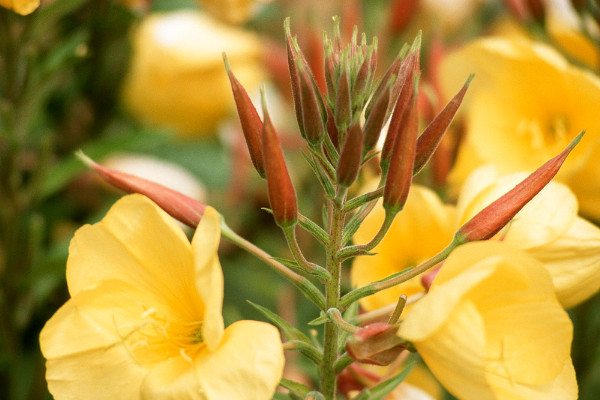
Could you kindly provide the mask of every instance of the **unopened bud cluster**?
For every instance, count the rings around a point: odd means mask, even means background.
[[[366,160],[379,155],[382,173],[384,207],[394,214],[401,210],[406,200],[414,173],[419,171],[431,155],[453,117],[464,94],[467,85],[425,131],[427,135],[422,140],[418,139],[417,95],[420,59],[420,37],[411,45],[403,48],[382,76],[377,76],[377,39],[368,44],[364,34],[359,38],[356,27],[348,44],[342,45],[339,21],[335,20],[333,37],[323,34],[325,91],[320,89],[314,74],[290,29],[289,20],[285,21],[287,55],[294,109],[300,133],[307,143],[313,167],[329,198],[335,198],[353,184]],[[276,222],[282,226],[293,225],[298,217],[294,191],[274,128],[268,120],[268,113],[263,102],[264,121],[260,118],[244,89],[226,63],[241,123],[252,161],[259,174],[267,179],[270,203]],[[381,154],[376,146],[389,123]]]

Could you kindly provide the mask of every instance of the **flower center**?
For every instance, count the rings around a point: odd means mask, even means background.
[[[569,120],[565,115],[559,114],[550,117],[542,123],[539,119],[531,119],[523,118],[517,125],[516,130],[518,135],[529,138],[531,146],[535,150],[551,147],[557,144],[562,144],[568,137],[570,125]]]
[[[205,346],[202,334],[202,321],[183,321],[170,319],[151,308],[143,312],[141,316],[143,322],[134,329],[125,339],[125,345],[136,362],[141,365],[150,365],[174,357],[181,357],[190,363],[198,353],[203,350]]]

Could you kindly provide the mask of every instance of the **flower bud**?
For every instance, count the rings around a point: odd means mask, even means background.
[[[584,132],[582,132],[558,155],[549,160],[508,192],[489,205],[477,214],[460,228],[456,234],[456,240],[463,242],[482,240],[486,240],[494,236],[498,232],[538,193],[548,184],[557,173],[569,154],[582,138]]]
[[[378,141],[382,130],[389,116],[388,111],[391,93],[391,88],[388,86],[387,90],[383,91],[380,96],[375,102],[372,111],[367,118],[364,125],[365,142],[364,147],[364,151],[365,153],[374,148]]]
[[[265,168],[270,205],[276,222],[279,226],[284,227],[295,224],[297,220],[297,204],[295,190],[289,175],[277,134],[270,119],[263,94],[262,100],[263,104],[264,120],[262,138],[262,147],[265,164]]]
[[[400,74],[398,82],[392,90],[392,101],[397,97],[387,133],[382,150],[381,157],[381,163],[382,170],[386,171],[389,167],[392,150],[397,136],[401,129],[405,112],[410,105],[411,97],[413,93],[415,68],[415,56],[412,51],[403,61],[400,68]],[[395,93],[399,90],[399,94]]]
[[[402,351],[406,349],[407,345],[406,341],[397,336],[399,325],[391,325],[384,323],[374,323],[360,329],[351,337],[347,340],[346,349],[349,355],[357,361],[364,363],[379,365],[388,365],[394,361]]]
[[[330,139],[336,149],[339,149],[339,132],[337,127],[335,123],[333,112],[328,104],[325,104],[327,115],[326,129]]]
[[[302,122],[306,139],[311,145],[316,146],[322,141],[325,129],[323,121],[324,119],[320,109],[319,100],[322,104],[322,99],[317,97],[321,95],[317,88],[313,85],[307,70],[300,62],[297,66],[300,87],[300,91]]]
[[[83,162],[93,169],[108,183],[128,193],[138,193],[144,195],[150,199],[171,216],[181,222],[193,228],[197,226],[203,216],[206,204],[202,203],[183,194],[151,181],[118,171],[101,166],[80,152],[77,155]]]
[[[414,165],[418,127],[417,102],[416,84],[412,94],[409,108],[404,113],[391,154],[389,161],[389,167],[384,188],[383,197],[383,207],[389,212],[395,214],[403,208],[407,198],[412,180]]]
[[[343,68],[341,74],[338,84],[337,92],[334,111],[335,121],[338,128],[343,131],[350,125],[352,110],[350,86],[350,79],[348,67]]]
[[[223,57],[226,69],[231,85],[242,129],[246,142],[253,165],[261,177],[265,178],[264,164],[262,152],[262,134],[263,124],[257,111],[244,88],[237,79],[232,72],[226,55],[223,52]]]
[[[299,76],[297,69],[297,55],[293,46],[290,28],[290,22],[289,17],[284,20],[284,27],[286,35],[286,42],[288,65],[291,83],[291,88],[296,116],[302,136],[304,137],[304,128],[303,123],[300,93],[301,93]]]
[[[354,123],[349,127],[341,153],[338,162],[336,170],[336,178],[338,183],[343,186],[348,187],[355,181],[358,176],[360,168],[363,149],[363,133],[359,123]]]
[[[472,79],[475,76],[471,74],[462,88],[434,118],[429,124],[418,138],[417,143],[415,162],[413,174],[417,174],[426,164],[439,144],[443,136],[454,117],[462,101]]]

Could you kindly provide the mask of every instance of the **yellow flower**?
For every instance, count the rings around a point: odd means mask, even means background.
[[[220,24],[201,13],[189,10],[150,16],[144,20],[136,31],[133,42],[133,54],[129,71],[124,84],[123,93],[125,105],[135,116],[150,123],[171,128],[186,136],[212,134],[219,122],[233,110],[234,103],[230,85],[223,63],[222,53],[226,52],[236,76],[249,91],[255,88],[261,80],[262,74],[260,67],[261,46],[258,38],[247,32]]]
[[[447,259],[435,280],[429,293],[410,309],[400,327],[399,335],[413,343],[432,372],[449,391],[459,399],[569,400],[577,398],[577,384],[570,354],[572,335],[572,325],[567,315],[555,298],[551,279],[540,262],[502,242],[486,241],[467,244],[458,248]]]
[[[266,3],[271,0],[200,0],[200,2],[205,9],[215,17],[230,23],[238,24],[244,22],[251,17],[253,13],[260,3]]]
[[[238,321],[225,329],[221,312],[223,293],[223,277],[217,254],[220,232],[219,214],[213,209],[207,208],[191,243],[170,217],[142,195],[131,195],[119,200],[100,223],[78,229],[70,246],[67,268],[67,282],[71,298],[47,323],[40,335],[41,349],[47,360],[47,379],[50,391],[57,400],[70,399],[270,399],[281,377],[284,361],[278,330],[270,324],[253,321]]]
[[[469,73],[474,72],[476,76],[470,87],[463,110],[466,114],[466,137],[451,177],[453,184],[460,184],[473,169],[484,163],[490,163],[496,166],[502,174],[525,170],[533,170],[558,153],[583,129],[588,130],[584,142],[576,148],[558,175],[558,179],[570,186],[577,196],[583,213],[600,219],[600,168],[594,157],[600,150],[600,120],[597,115],[600,102],[600,78],[588,72],[570,65],[562,56],[549,46],[523,39],[486,38],[478,40],[449,55],[443,63],[441,80],[448,94],[455,93]]]
[[[38,8],[40,4],[40,0],[0,0],[0,6],[5,8],[14,10],[17,14],[25,15],[30,14]]]
[[[530,202],[520,211],[507,228],[499,233],[503,241],[523,250],[542,262],[550,274],[559,300],[564,307],[571,307],[585,300],[597,292],[600,287],[600,229],[577,215],[578,205],[576,197],[567,186],[552,181]],[[477,170],[469,176],[461,191],[457,206],[460,226],[501,195],[509,190],[526,177],[527,173],[515,173],[500,178],[497,171],[493,166],[486,166]]]
[[[406,269],[428,259],[444,248],[452,240],[455,229],[455,216],[453,207],[444,205],[433,191],[418,185],[412,185],[405,208],[397,216],[388,233],[382,241],[373,251],[376,255],[358,257],[354,260],[351,271],[352,286],[360,287]],[[362,299],[360,304],[367,310],[374,310],[397,302],[401,293],[409,296],[423,291],[420,281],[420,277],[416,277],[401,285],[380,292],[376,294]],[[365,243],[373,237],[380,227],[384,217],[384,209],[379,203],[367,218],[353,237],[355,243]]]
[[[583,23],[570,1],[566,0],[547,0],[546,7],[546,29],[550,37],[560,49],[570,56],[596,70],[600,67],[600,51],[597,46],[590,38],[586,36],[582,30]],[[595,21],[591,20],[590,21],[596,34],[598,33],[598,26]]]

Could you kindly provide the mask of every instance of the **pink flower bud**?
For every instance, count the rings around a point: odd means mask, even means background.
[[[226,70],[230,80],[232,90],[243,132],[252,162],[258,173],[263,177],[265,176],[263,156],[262,153],[262,132],[263,124],[257,111],[244,88],[237,79],[232,72],[225,53],[223,54]]]
[[[357,331],[353,336],[349,338],[346,344],[346,349],[349,355],[357,361],[364,363],[379,365],[388,365],[394,361],[402,351],[406,349],[406,342],[397,335],[399,325],[391,325],[384,323],[373,323]]]
[[[341,153],[338,162],[336,170],[336,178],[338,183],[343,186],[348,187],[355,181],[358,176],[361,164],[361,159],[363,151],[363,133],[359,123],[354,123],[349,127]]]
[[[269,116],[263,97],[263,109],[264,115],[262,148],[265,162],[265,169],[270,203],[275,220],[277,224],[283,227],[296,223],[297,219],[297,204],[295,190],[289,175],[277,134]]]
[[[414,170],[415,175],[424,167],[439,144],[448,127],[452,121],[462,101],[472,79],[474,75],[471,75],[462,88],[434,118],[429,124],[418,138]]]
[[[547,185],[557,173],[569,154],[582,138],[584,132],[582,132],[559,154],[545,163],[512,189],[489,205],[477,214],[460,228],[456,234],[456,239],[464,242],[489,239],[502,229],[529,201]]]
[[[409,107],[405,112],[401,122],[389,161],[389,169],[387,175],[383,193],[383,205],[386,210],[395,214],[403,208],[406,202],[412,181],[416,148],[416,144],[418,131],[418,120],[416,99],[417,95],[415,90],[413,90]]]
[[[150,199],[171,216],[181,222],[193,228],[197,226],[203,216],[206,205],[183,194],[151,181],[118,171],[101,166],[80,152],[78,155],[86,164],[92,168],[108,183],[128,193],[138,193],[144,195]]]

